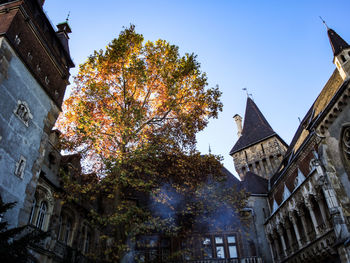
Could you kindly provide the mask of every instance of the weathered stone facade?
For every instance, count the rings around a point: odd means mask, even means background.
[[[247,171],[251,171],[258,175],[262,176],[263,178],[268,179],[272,176],[277,169],[279,165],[282,160],[283,156],[286,151],[286,147],[284,143],[282,143],[278,137],[275,136],[259,142],[233,154],[234,163],[235,169],[243,181]]]
[[[264,223],[266,236],[273,262],[350,262],[348,243],[350,239],[349,226],[350,182],[348,177],[350,137],[350,129],[348,129],[350,121],[350,110],[348,99],[350,95],[349,72],[348,66],[350,46],[332,30],[328,29],[329,38],[334,52],[334,62],[338,66],[302,121],[290,145],[281,159],[277,170],[268,181],[269,187],[267,195],[269,214]]]

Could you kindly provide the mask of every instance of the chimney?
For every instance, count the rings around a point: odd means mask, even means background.
[[[236,123],[237,127],[237,134],[238,138],[240,138],[242,134],[242,117],[238,114],[234,115],[233,117]]]
[[[67,52],[69,55],[69,47],[68,42],[69,38],[68,34],[72,32],[67,20],[64,22],[57,25],[58,30],[57,30],[56,34],[60,40],[64,48]]]

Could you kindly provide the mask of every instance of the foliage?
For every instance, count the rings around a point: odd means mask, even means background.
[[[46,237],[46,233],[41,233],[34,231],[27,231],[26,226],[13,228],[8,229],[9,224],[5,221],[0,221],[0,257],[2,262],[12,263],[16,263],[27,262],[28,258],[30,258],[29,246],[35,246],[38,242]],[[15,205],[15,203],[0,203],[0,215],[3,215],[5,213]]]
[[[115,247],[104,250],[110,260],[116,260],[131,247],[129,245],[138,235],[157,232],[164,235],[189,233],[194,226],[204,224],[208,227],[215,225],[212,215],[219,205],[228,209],[232,218],[237,218],[237,211],[245,205],[245,193],[227,186],[219,157],[213,155],[201,156],[196,150],[196,133],[204,129],[210,118],[216,118],[223,105],[219,100],[221,93],[217,88],[207,88],[206,74],[200,71],[200,66],[194,54],[179,55],[178,47],[163,40],[144,43],[143,36],[135,32],[134,26],[130,26],[108,45],[105,51],[96,52],[80,67],[71,96],[66,100],[63,114],[59,117],[58,126],[62,133],[63,150],[81,154],[83,158],[84,168],[89,174],[74,176],[68,174],[64,175],[64,184],[70,200],[82,202],[100,202],[104,208],[102,212],[91,209],[92,222],[112,233]]]

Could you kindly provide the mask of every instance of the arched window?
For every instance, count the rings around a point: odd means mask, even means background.
[[[89,253],[91,245],[92,236],[91,232],[89,228],[85,223],[82,228],[82,233],[81,231],[82,238],[81,242],[82,240],[81,247],[82,251],[84,254]]]
[[[344,128],[342,135],[342,148],[344,156],[346,160],[350,160],[350,126],[348,126]]]
[[[62,216],[59,216],[58,227],[58,233],[57,234],[58,240],[60,240],[62,235],[61,234],[62,228],[63,230],[62,224],[63,224],[62,220]]]
[[[64,243],[67,244],[68,244],[69,239],[71,231],[72,224],[70,219],[68,219],[66,225],[65,230]]]
[[[341,134],[341,136],[339,142],[339,146],[341,153],[341,158],[345,169],[349,176],[350,172],[350,123],[346,123],[343,127]]]
[[[33,223],[35,210],[36,206],[36,198],[34,198],[32,204],[32,206],[30,214],[29,223]]]
[[[84,245],[84,251],[85,255],[87,253],[89,253],[90,245],[91,238],[91,234],[88,232],[87,232]]]
[[[45,220],[47,209],[47,203],[43,201],[42,201],[39,208],[36,224],[36,227],[43,230],[44,226]]]

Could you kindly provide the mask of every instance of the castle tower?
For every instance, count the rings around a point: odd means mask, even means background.
[[[336,66],[340,74],[343,79],[344,80],[350,76],[350,45],[335,32],[334,30],[327,27],[327,31],[329,39],[333,52],[334,57],[333,62]]]
[[[68,34],[70,30],[69,26],[59,26],[59,32],[55,31],[42,8],[45,0],[28,0],[20,1],[2,0],[0,4],[0,128],[0,197],[3,202],[17,202],[16,206],[6,214],[7,220],[12,226],[28,224],[38,178],[43,175],[42,166],[44,157],[50,154],[45,151],[51,130],[54,125],[60,111],[66,87],[69,83],[69,69],[74,67],[68,48]]]
[[[257,106],[249,96],[247,99],[246,109],[244,119],[243,129],[240,129],[241,121],[241,117],[237,113],[234,117],[236,121],[238,129],[238,140],[230,151],[230,154],[233,158],[235,168],[241,179],[243,180],[247,171],[252,172],[266,179],[269,179],[271,175],[275,172],[278,167],[287,148],[287,144],[275,133]]]

